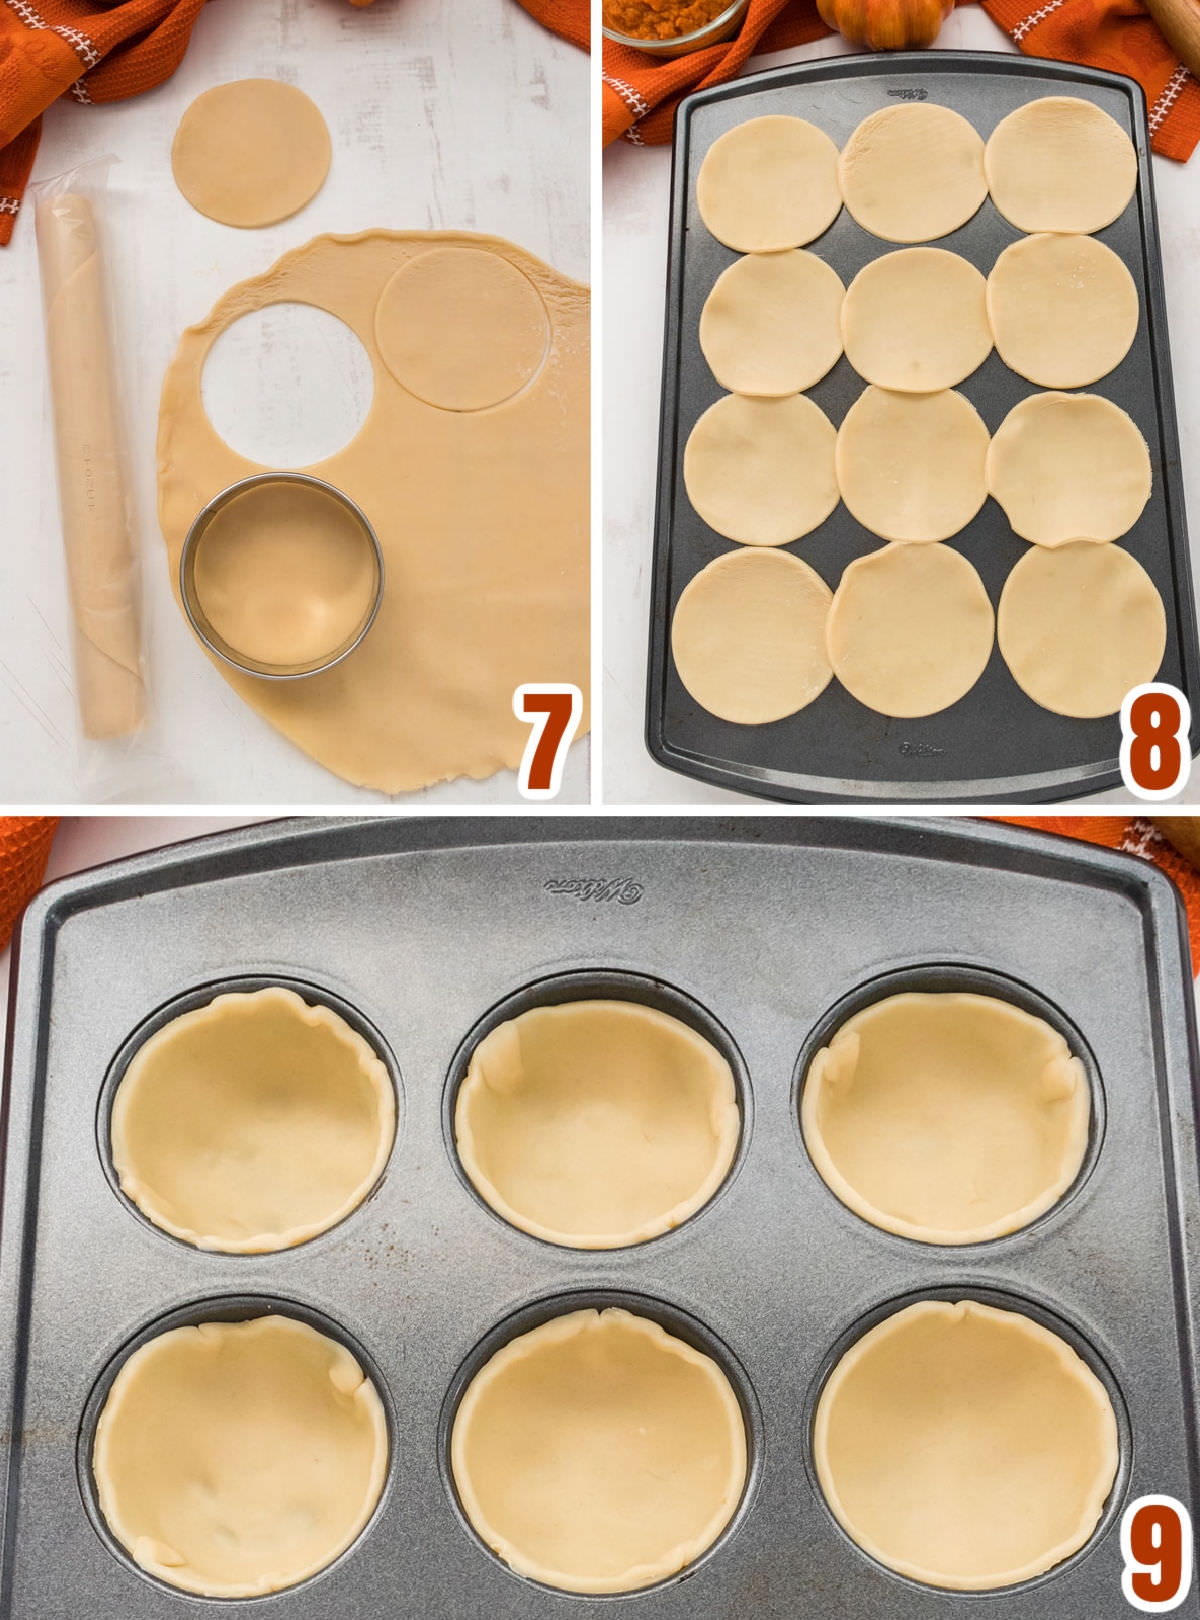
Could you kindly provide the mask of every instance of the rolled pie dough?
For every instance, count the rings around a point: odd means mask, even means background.
[[[859,225],[877,237],[896,242],[920,242],[942,237],[966,223],[978,210],[987,194],[983,140],[965,118],[948,108],[931,102],[903,102],[874,111],[857,126],[838,159],[840,182],[847,209]]]
[[[250,993],[229,993],[164,1025],[138,1049],[114,1093],[110,1128],[113,1163],[123,1191],[156,1225],[197,1247],[231,1253],[258,1253],[289,1248],[329,1228],[355,1209],[376,1183],[389,1157],[396,1126],[395,1094],[386,1067],[365,1040],[329,1007],[308,1004],[289,989],[274,987]]]
[[[845,290],[835,270],[814,254],[800,249],[777,253],[749,255],[735,262],[718,277],[705,303],[699,323],[699,344],[719,384],[735,393],[775,397],[796,393],[811,387],[832,368],[843,351],[839,317]]]
[[[678,600],[671,628],[672,655],[681,681],[694,700],[716,717],[740,724],[761,724],[781,719],[807,706],[825,689],[833,675],[826,646],[826,627],[833,593],[813,568],[786,551],[750,549],[719,556],[688,583]]]
[[[529,681],[573,681],[587,695],[589,660],[589,431],[588,300],[586,290],[506,241],[468,234],[371,232],[351,237],[321,237],[285,256],[269,273],[232,289],[202,324],[186,331],[165,379],[159,421],[159,510],[176,594],[180,546],[200,506],[234,481],[264,469],[237,454],[218,437],[203,409],[200,388],[204,361],[218,335],[244,314],[280,302],[311,303],[345,321],[372,360],[376,386],[370,412],[358,435],[338,453],[309,469],[350,495],[372,521],[386,557],[387,588],[375,625],[355,652],[332,670],[297,681],[268,683],[217,663],[221,676],[276,728],[339,777],[392,794],[460,776],[483,777],[520,763],[529,729],[512,714],[513,690]],[[515,291],[514,299],[491,298],[486,328],[474,311],[467,324],[512,357],[508,324],[527,321],[529,286],[541,300],[549,333],[547,352],[535,376],[504,402],[484,409],[440,409],[397,382],[379,348],[377,317],[390,334],[405,326],[397,314],[396,273],[431,251],[471,254],[465,278],[473,278],[478,252],[495,256],[520,275],[493,279]],[[446,331],[443,373],[431,349],[422,362],[423,387],[444,399],[463,386],[460,338]],[[495,378],[488,343],[480,343],[480,377]]]
[[[1076,97],[1052,96],[1025,103],[999,122],[988,141],[984,160],[992,200],[1006,220],[1024,232],[1092,233],[1113,222],[1125,210],[1137,186],[1137,156],[1131,141],[1115,120],[1092,102]]]
[[[1120,546],[1081,542],[1052,549],[1033,547],[1015,565],[1002,590],[997,618],[997,638],[1002,657],[1020,688],[1043,708],[1072,718],[1095,718],[1117,713],[1128,691],[1157,677],[1166,648],[1166,613],[1160,593],[1141,565]]]
[[[890,1316],[862,1336],[839,1361],[820,1395],[813,1432],[817,1476],[828,1504],[847,1533],[868,1555],[909,1578],[951,1590],[984,1591],[1013,1585],[1051,1569],[1085,1545],[1099,1522],[1120,1461],[1117,1422],[1106,1388],[1089,1366],[1063,1339],[1024,1314],[973,1301],[922,1300]]]
[[[385,1413],[377,1391],[349,1350],[305,1324],[282,1315],[240,1321],[210,1321],[165,1332],[134,1351],[119,1370],[98,1421],[92,1460],[101,1509],[112,1533],[142,1568],[178,1589],[211,1597],[238,1598],[282,1590],[324,1569],[354,1542],[373,1513],[384,1486],[389,1452]]]
[[[634,1002],[590,1000],[532,1009],[496,1027],[476,1046],[456,1102],[455,1138],[463,1168],[483,1197],[505,1220],[548,1241],[580,1249],[605,1249],[640,1243],[678,1225],[710,1200],[732,1164],[740,1133],[740,1114],[730,1065],[708,1041],[679,1020]]]
[[[643,1316],[611,1308],[580,1310],[555,1318],[509,1342],[488,1361],[469,1384],[454,1419],[450,1449],[454,1482],[467,1517],[486,1544],[519,1573],[563,1590],[587,1593],[632,1591],[665,1579],[691,1564],[714,1543],[737,1509],[746,1481],[748,1443],[737,1395],[717,1363]]]
[[[828,135],[804,119],[783,115],[767,115],[744,122],[717,138],[704,156],[697,179],[697,206],[702,222],[719,241],[739,252],[770,252],[802,246],[818,237],[831,225],[843,205],[838,180],[838,150]]]
[[[843,1203],[874,1226],[922,1242],[951,1245],[981,1242],[1018,1230],[1052,1207],[1075,1180],[1087,1147],[1091,1103],[1086,1074],[1061,1035],[1043,1020],[995,997],[966,993],[901,993],[879,1001],[850,1017],[813,1059],[805,1078],[801,1114],[806,1147],[821,1177]]]
[[[330,134],[321,113],[311,99],[296,87],[271,79],[247,79],[216,86],[200,95],[185,111],[174,139],[171,156],[173,175],[181,193],[199,212],[219,222],[238,227],[262,227],[282,221],[303,208],[322,187],[331,162]]]
[[[1139,298],[1132,276],[1120,258],[1102,243],[1089,236],[1043,233],[1019,239],[1000,254],[987,280],[987,306],[997,350],[1007,366],[1033,383],[1054,390],[1092,385],[1119,364],[1133,343],[1139,320]]]
[[[871,532],[891,541],[929,542],[947,539],[965,527],[977,513],[987,497],[986,471],[989,436],[983,420],[966,397],[950,389],[930,394],[906,394],[869,386],[845,415],[836,442],[836,471],[842,497],[853,516]]]
[[[683,458],[683,477],[689,500],[701,519],[720,535],[747,545],[781,546],[818,528],[837,506],[839,497],[834,458],[837,433],[823,411],[807,397],[797,394],[777,399],[753,399],[737,395],[724,396],[702,414],[689,435]]]
[[[942,249],[918,247],[887,253],[867,264],[853,279],[842,307],[842,331],[847,357],[861,377],[883,388],[912,393],[927,393],[955,387],[981,365],[993,348],[987,308],[987,285],[981,273],[966,259]]]

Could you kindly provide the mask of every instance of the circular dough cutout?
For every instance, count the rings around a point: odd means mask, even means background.
[[[950,108],[929,102],[903,102],[877,110],[859,124],[840,155],[839,175],[846,207],[859,225],[876,237],[895,242],[920,242],[939,238],[962,226],[977,212],[988,192],[984,168],[984,142],[969,122]]]
[[[826,640],[834,673],[854,698],[876,712],[900,718],[921,717],[941,711],[965,696],[984,672],[994,640],[994,616],[988,596],[975,568],[959,553],[943,545],[918,546],[893,544],[852,562],[843,575],[830,610]]]
[[[465,1514],[484,1542],[517,1572],[556,1588],[582,1593],[631,1592],[667,1578],[697,1560],[724,1530],[739,1505],[748,1473],[745,1424],[734,1388],[716,1362],[646,1318],[620,1308],[578,1310],[555,1318],[507,1343],[471,1380],[455,1416],[451,1441],[452,1474]]]
[[[1016,563],[1002,590],[997,619],[999,651],[1018,685],[1036,704],[1055,713],[1073,718],[1097,718],[1117,713],[1131,688],[1155,679],[1166,649],[1166,615],[1161,595],[1141,565],[1121,547],[1083,542],[1050,549],[1034,547]]]
[[[248,993],[229,993],[171,1020],[139,1046],[114,1093],[110,1125],[112,1160],[122,1191],[155,1225],[196,1247],[228,1253],[261,1253],[290,1248],[337,1224],[361,1203],[379,1178],[390,1154],[396,1127],[395,1095],[387,1069],[368,1043],[330,1008],[308,1004],[289,988],[273,987]]]
[[[465,412],[487,409],[512,398],[538,374],[548,350],[550,328],[541,294],[520,268],[495,251],[446,245],[430,249],[403,264],[386,283],[375,310],[375,336],[382,356],[395,381],[422,401],[443,410]]]
[[[716,717],[740,724],[763,724],[794,714],[817,698],[833,677],[826,646],[826,626],[834,594],[810,566],[785,551],[757,549],[725,554],[706,566],[686,586],[677,604],[671,631],[672,654],[681,681],[694,700]]]
[[[769,252],[801,246],[822,235],[840,212],[842,201],[838,178],[838,150],[828,135],[804,119],[785,115],[767,115],[744,122],[717,138],[704,156],[697,179],[697,205],[702,221],[713,236],[733,250],[746,253]]]
[[[1113,118],[1089,100],[1054,95],[1034,100],[1008,114],[996,127],[988,141],[985,154],[986,175],[993,202],[1004,217],[1021,232],[1092,233],[1110,224],[1122,214],[1136,190],[1138,166],[1134,145]]]
[[[608,1249],[640,1243],[674,1228],[709,1201],[730,1169],[740,1136],[740,1117],[733,1074],[725,1058],[695,1030],[669,1015],[630,1001],[584,1000],[531,1009],[494,1027],[475,1048],[455,1105],[455,1138],[463,1169],[486,1202],[510,1223],[547,1241],[579,1249]]]
[[[1139,299],[1133,278],[1121,259],[1105,245],[1089,236],[1043,233],[1019,239],[1000,254],[987,281],[987,309],[998,352],[1008,367],[1037,385],[1054,390],[1091,385],[1119,365],[1133,343],[1139,320]]]
[[[354,1542],[368,1522],[382,1493],[388,1465],[387,1421],[378,1392],[348,1349],[304,1323],[281,1315],[242,1321],[210,1321],[165,1332],[133,1351],[118,1372],[97,1423],[92,1465],[100,1506],[111,1532],[144,1570],[177,1588],[210,1597],[244,1598],[291,1587],[328,1566]]]
[[[845,290],[836,272],[815,254],[797,249],[779,253],[751,255],[738,260],[719,276],[705,303],[699,323],[699,343],[712,372],[721,386],[737,394],[776,397],[797,393],[815,385],[835,364],[843,349],[839,318]]]
[[[1101,1380],[1066,1341],[1024,1314],[967,1301],[922,1300],[891,1315],[860,1338],[837,1363],[819,1398],[814,1429],[815,1467],[826,1501],[848,1535],[870,1556],[908,1578],[951,1590],[986,1591],[1034,1578],[1084,1547],[1096,1529],[1115,1480],[1119,1459],[1118,1427],[1111,1400]]]
[[[836,430],[819,407],[801,394],[779,399],[755,399],[728,394],[709,407],[693,426],[684,451],[683,481],[694,510],[719,535],[746,545],[782,546],[818,528],[837,507],[839,495],[835,466]]]
[[[839,1199],[863,1219],[884,1230],[931,1244],[957,1245],[981,1242],[1022,1229],[1055,1204],[1075,1181],[1088,1144],[1090,1097],[1085,1071],[1061,1035],[1043,1020],[995,997],[974,993],[904,993],[878,1001],[851,1016],[812,1060],[804,1081],[801,1116],[806,1146],[818,1173]]]
[[[266,227],[291,217],[315,197],[325,181],[331,161],[330,136],[322,114],[310,98],[296,87],[272,79],[245,79],[213,87],[196,98],[185,111],[174,138],[171,157],[174,180],[186,200],[199,212],[221,223],[242,228]]]
[[[836,473],[843,501],[859,523],[886,540],[928,542],[943,540],[959,532],[975,517],[986,499],[989,434],[981,417],[966,397],[950,389],[930,394],[904,394],[868,386],[845,415],[836,440]]]
[[[1011,410],[992,439],[987,458],[987,488],[1003,508],[1015,533],[1040,546],[1056,546],[1079,540],[1103,542],[1119,538],[1133,527],[1148,501],[1153,483],[1148,445],[1132,419],[1118,405],[1100,396],[1047,392],[1026,397]]]
[[[849,286],[842,309],[842,333],[847,358],[862,377],[881,388],[910,393],[927,393],[955,387],[981,365],[992,349],[985,278],[968,260],[940,248],[916,247],[884,254],[862,268]]]

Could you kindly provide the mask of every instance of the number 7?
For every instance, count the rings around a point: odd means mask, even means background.
[[[524,683],[513,693],[513,710],[518,719],[533,722],[533,729],[524,751],[518,781],[519,790],[523,797],[533,799],[552,799],[559,793],[566,754],[582,716],[582,693],[576,685],[565,683]]]

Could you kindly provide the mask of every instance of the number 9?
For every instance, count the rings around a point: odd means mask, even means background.
[[[1122,1590],[1128,1604],[1144,1613],[1159,1614],[1175,1609],[1186,1600],[1191,1586],[1193,1569],[1192,1524],[1187,1510],[1179,1501],[1169,1496],[1145,1495],[1132,1502],[1123,1515],[1121,1527],[1121,1547],[1124,1563]]]

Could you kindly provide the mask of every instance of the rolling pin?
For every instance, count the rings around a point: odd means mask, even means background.
[[[1146,0],[1147,7],[1162,33],[1179,57],[1184,66],[1195,76],[1200,78],[1200,0]]]

